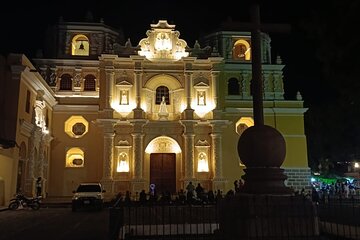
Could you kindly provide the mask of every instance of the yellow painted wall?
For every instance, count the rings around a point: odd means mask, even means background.
[[[308,167],[307,152],[306,137],[304,134],[304,129],[303,116],[299,114],[297,115],[275,115],[269,108],[264,115],[264,120],[265,124],[277,128],[281,133],[285,139],[286,143],[286,156],[282,167],[297,167],[304,168]],[[239,113],[237,117],[236,114],[226,117],[226,119],[232,122],[224,131],[224,134],[222,139],[223,143],[223,175],[228,181],[226,185],[226,191],[234,188],[233,181],[240,178],[245,173],[243,172],[244,166],[240,166],[239,162],[239,158],[237,150],[237,144],[240,136],[235,132],[236,124],[243,115]]]
[[[80,182],[95,182],[101,181],[103,169],[103,139],[101,130],[90,121],[92,121],[98,118],[97,114],[92,114],[86,113],[82,114],[77,112],[73,114],[53,112],[53,117],[54,121],[52,127],[52,134],[57,137],[51,143],[52,147],[50,167],[49,192],[49,196],[70,196]],[[80,138],[72,138],[65,133],[64,128],[65,121],[73,115],[82,115],[89,123],[89,132]],[[84,167],[78,168],[65,168],[66,148],[79,147],[84,150]]]
[[[9,200],[10,200],[14,193],[13,188],[14,184],[13,179],[13,173],[15,170],[15,162],[13,158],[12,157],[12,149],[8,149],[6,150],[0,150],[0,178],[3,183],[0,183],[4,186],[2,188],[0,185],[0,206],[6,206],[9,204]]]

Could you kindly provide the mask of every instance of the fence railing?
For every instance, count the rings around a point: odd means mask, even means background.
[[[287,197],[286,201],[276,198],[255,196],[238,198],[232,196],[213,204],[183,204],[150,202],[142,203],[135,201],[127,203],[119,201],[110,209],[109,230],[111,240],[126,239],[222,239],[226,240],[231,239],[310,239],[360,239],[360,199],[333,199],[325,202],[315,203],[308,199],[300,196]]]

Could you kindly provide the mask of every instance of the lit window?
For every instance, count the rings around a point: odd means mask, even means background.
[[[73,168],[80,167],[84,167],[84,151],[81,149],[77,147],[72,147],[74,148],[70,148],[66,153],[66,167],[75,167]]]
[[[70,90],[71,92],[72,88],[72,76],[68,74],[64,74],[61,76],[60,85],[60,89],[58,90]]]
[[[77,35],[73,37],[72,42],[72,53],[70,53],[74,56],[89,56],[89,42],[88,38],[84,35]]]
[[[236,127],[235,131],[236,129],[237,134],[241,135],[246,129],[252,126],[254,126],[254,122],[253,118],[249,117],[241,117],[237,122],[235,126],[236,126]]]
[[[251,50],[249,42],[245,39],[238,39],[234,44],[232,52],[233,58],[233,59],[238,60],[243,60],[247,61],[251,60]]]
[[[230,78],[228,81],[228,95],[239,95],[239,84],[237,79],[235,78]]]
[[[95,91],[96,89],[96,81],[95,76],[89,74],[85,76],[84,87],[84,91]]]
[[[169,95],[169,89],[165,86],[159,86],[156,90],[156,101],[155,103],[159,105],[162,101],[162,97],[164,96],[165,97],[165,101],[168,106],[170,104]]]
[[[88,121],[84,118],[81,116],[71,116],[70,118],[65,121],[65,131],[70,137],[74,138],[78,138],[82,137],[88,132],[89,126]]]

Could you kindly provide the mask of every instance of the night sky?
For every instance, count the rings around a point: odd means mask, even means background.
[[[272,54],[281,56],[286,66],[284,70],[285,99],[294,99],[297,91],[301,91],[305,106],[309,108],[305,116],[305,127],[308,143],[310,165],[316,166],[321,159],[328,158],[333,161],[345,161],[360,157],[360,57],[360,41],[356,33],[358,26],[354,23],[359,22],[360,0],[339,0],[317,1],[304,0],[294,1],[269,1],[260,1],[261,22],[266,23],[286,23],[291,25],[292,30],[288,33],[270,33],[272,40]],[[161,19],[167,19],[169,23],[175,24],[182,37],[191,48],[201,34],[212,30],[228,19],[235,21],[250,21],[248,6],[252,1],[236,1],[183,1],[175,0],[131,1],[127,0],[107,1],[91,1],[75,0],[73,1],[49,1],[43,2],[31,1],[25,2],[9,1],[10,7],[0,7],[1,46],[0,53],[5,54],[11,52],[24,53],[30,58],[34,56],[37,50],[43,47],[44,33],[48,25],[56,23],[61,15],[65,21],[82,21],[88,11],[92,12],[95,22],[104,19],[105,24],[123,30],[126,39],[130,38],[133,45],[137,45],[151,25]]]

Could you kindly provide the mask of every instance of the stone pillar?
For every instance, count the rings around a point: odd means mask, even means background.
[[[143,178],[143,151],[144,153],[143,144],[143,138],[144,134],[140,133],[134,133],[133,135],[132,133],[133,143],[133,157],[134,161],[133,162],[133,178],[138,180]]]
[[[210,134],[212,142],[211,145],[212,154],[213,180],[213,190],[217,191],[216,190],[220,189],[222,191],[226,190],[225,189],[225,183],[228,181],[223,177],[223,173],[222,146],[222,128],[228,126],[229,122],[225,120],[221,121],[217,121],[215,120],[211,123],[212,127],[212,133]]]
[[[38,127],[34,126],[33,130],[32,131],[29,143],[29,159],[27,168],[28,172],[28,174],[25,183],[25,190],[24,188],[25,194],[26,194],[30,196],[35,194],[35,178],[36,180],[38,173],[39,175],[39,164],[38,166],[39,161],[38,157],[41,138],[41,129]]]
[[[103,123],[104,138],[103,167],[103,176],[101,182],[107,194],[112,194],[114,190],[113,187],[113,181],[114,155],[113,157],[114,149],[114,138],[115,134],[113,128],[113,123]]]
[[[192,93],[192,79],[193,73],[188,71],[186,72],[185,73],[185,85],[186,103],[186,108],[184,111],[183,119],[187,119],[189,120],[193,119],[193,115],[194,111],[191,107],[192,96],[191,91]]]
[[[136,108],[133,110],[134,114],[134,119],[143,119],[144,117],[144,112],[142,108],[141,107],[141,89],[142,85],[141,82],[142,76],[142,72],[139,70],[135,70],[135,94]]]
[[[135,94],[136,104],[136,108],[140,109],[141,107],[141,78],[142,74],[141,71],[135,71]]]
[[[251,73],[248,71],[246,71],[241,73],[242,75],[242,79],[241,86],[243,99],[251,99],[250,84],[250,79]]]
[[[263,73],[263,92],[263,98],[267,100],[273,100],[274,98],[274,93],[272,84],[273,80],[273,78],[272,74],[267,73]]]
[[[190,133],[186,133],[184,134],[185,146],[185,179],[192,180],[190,179],[194,179],[194,140],[195,134]]]
[[[104,113],[105,111],[105,118],[112,118],[113,112],[112,106],[111,105],[113,98],[113,94],[114,76],[115,76],[114,69],[112,68],[106,68],[106,99]]]
[[[104,161],[103,168],[103,180],[112,180],[113,170],[112,172],[113,166],[113,154],[114,142],[114,138],[115,134],[111,132],[108,132],[104,133],[104,153],[103,157]]]
[[[214,165],[214,171],[213,173],[214,179],[220,179],[223,177],[222,164],[222,157],[221,159],[222,153],[222,137],[220,133],[213,133],[211,134],[212,144],[212,156]]]
[[[195,170],[194,161],[194,140],[195,136],[194,131],[194,126],[195,122],[193,121],[189,121],[183,120],[181,122],[184,127],[184,135],[183,133],[184,141],[184,188],[188,183],[188,182],[192,181],[195,179],[195,175],[194,170]]]
[[[218,97],[218,90],[219,92],[218,84],[218,80],[219,72],[217,71],[212,71],[212,75],[211,73],[212,79],[212,83],[211,87],[212,91],[212,95],[214,103],[214,108],[212,112],[213,112],[213,119],[221,119],[221,115],[220,104]]]
[[[131,171],[132,173],[131,187],[131,191],[135,197],[136,192],[140,193],[140,191],[144,189],[146,190],[150,187],[146,186],[145,188],[145,182],[143,178],[144,174],[143,172],[144,160],[144,150],[145,152],[143,141],[144,135],[143,130],[143,126],[148,122],[145,120],[134,120],[133,125],[132,141],[133,140],[132,146],[133,150],[133,158]]]

